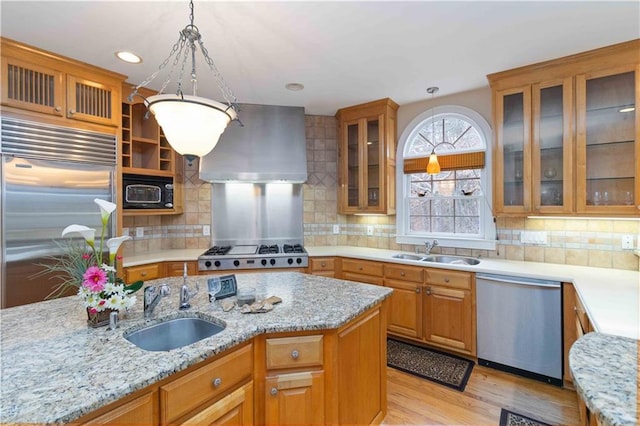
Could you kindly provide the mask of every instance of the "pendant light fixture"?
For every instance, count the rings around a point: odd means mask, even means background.
[[[432,128],[432,143],[433,147],[429,159],[426,170],[427,173],[431,175],[436,175],[440,173],[441,169],[437,156],[435,152],[435,148],[440,144],[435,144],[435,134],[434,111],[434,107],[432,103],[432,116],[431,120]],[[435,94],[440,89],[434,86],[426,89],[427,93],[432,95],[432,102]]]
[[[237,100],[219,72],[203,43],[201,34],[194,24],[194,6],[193,0],[189,2],[190,12],[189,17],[190,23],[182,29],[178,40],[173,46],[169,55],[149,78],[136,87],[128,98],[130,103],[135,95],[143,97],[145,105],[153,115],[162,129],[167,140],[174,150],[185,157],[191,164],[194,159],[205,155],[213,149],[230,121],[237,120]],[[225,103],[197,96],[196,51],[198,47],[214,77],[216,83],[224,98]],[[172,64],[158,94],[145,98],[138,93],[139,88],[148,86],[170,63]],[[191,69],[188,77],[192,87],[192,95],[184,95],[183,90],[183,79],[188,59],[190,57]],[[178,70],[176,91],[172,94],[163,93],[170,83],[175,69]]]

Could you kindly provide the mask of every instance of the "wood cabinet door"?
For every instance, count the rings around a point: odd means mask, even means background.
[[[494,167],[494,196],[496,213],[527,213],[531,211],[531,120],[531,86],[527,85],[520,87],[494,92],[494,116],[496,145]]]
[[[471,291],[435,286],[426,286],[425,290],[423,315],[424,321],[424,338],[428,342],[468,354],[475,355],[475,345],[473,332],[474,326],[474,312]]]
[[[37,112],[59,116],[64,116],[64,86],[63,73],[59,71],[40,65],[9,57],[2,57],[1,103],[4,105]]]
[[[628,65],[592,73],[579,74],[576,78],[576,109],[577,113],[576,210],[580,213],[638,215],[640,206],[640,137],[638,103],[640,99],[640,65]]]
[[[388,319],[387,328],[389,332],[413,338],[422,338],[422,283],[409,282],[396,280],[385,279],[385,286],[392,288],[394,290],[390,298],[388,310]]]
[[[253,381],[226,395],[225,397],[179,424],[186,425],[196,425],[200,426],[209,425],[232,425],[236,426],[241,425],[254,425],[253,410]]]
[[[197,261],[189,261],[185,262],[165,262],[166,274],[167,277],[183,276],[184,270],[184,263],[188,264],[187,265],[187,274],[190,276],[198,274],[198,266]]]
[[[266,377],[265,386],[265,424],[290,424],[301,425],[324,424],[325,399],[324,390],[324,371],[311,371],[307,372],[292,373]]]
[[[120,88],[105,83],[93,81],[71,75],[67,75],[67,109],[66,114],[67,118],[100,124],[114,126],[118,126],[121,119]]]

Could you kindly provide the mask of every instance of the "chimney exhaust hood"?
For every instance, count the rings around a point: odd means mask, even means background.
[[[216,147],[208,154],[200,159],[200,179],[211,182],[225,183],[234,182],[270,183],[274,182],[301,183],[307,181],[307,170],[305,124],[304,107],[299,107],[240,104],[238,115],[244,126],[233,123],[226,129]]]

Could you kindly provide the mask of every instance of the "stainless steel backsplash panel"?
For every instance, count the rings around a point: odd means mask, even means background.
[[[212,188],[212,244],[250,244],[259,241],[272,241],[297,243],[301,244],[303,240],[303,207],[302,184],[260,183],[213,183]]]

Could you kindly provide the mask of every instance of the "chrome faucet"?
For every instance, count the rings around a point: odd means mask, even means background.
[[[432,249],[439,244],[437,239],[435,239],[431,242],[427,241],[425,241],[425,252],[428,256],[430,254]]]
[[[199,290],[198,284],[196,281],[196,287],[194,292],[191,292],[188,287],[185,280],[180,292],[180,302],[179,309],[184,310],[189,309],[191,306],[189,302],[191,298],[197,294]]]
[[[144,314],[144,318],[150,318],[155,308],[159,302],[161,298],[166,296],[170,294],[170,287],[166,284],[161,285],[159,292],[155,286],[148,286],[144,288],[144,302],[143,306]]]

